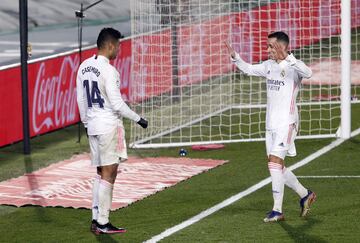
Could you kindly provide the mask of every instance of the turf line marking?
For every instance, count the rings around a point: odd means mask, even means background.
[[[316,179],[331,178],[360,178],[360,175],[348,175],[350,176],[342,175],[343,176],[339,175],[325,175],[323,176],[297,176],[297,178],[309,178],[314,179],[312,178]]]
[[[269,177],[265,179],[243,191],[204,211],[185,221],[168,229],[144,242],[149,243],[157,242],[185,228],[216,212],[225,207],[252,193],[265,186],[271,182],[271,178]],[[305,165],[309,163],[313,160],[333,149],[341,144],[346,140],[339,138],[328,145],[291,166],[287,169],[293,170]],[[360,134],[360,128],[359,128],[351,133],[351,137],[355,136]]]

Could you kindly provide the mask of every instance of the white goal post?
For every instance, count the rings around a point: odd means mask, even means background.
[[[286,31],[290,38],[290,48],[296,57],[304,61],[312,68],[314,75],[310,80],[303,80],[297,103],[300,111],[300,125],[299,138],[338,137],[341,125],[341,135],[344,139],[350,136],[350,100],[353,106],[360,103],[360,50],[360,0],[348,0],[315,1],[305,0],[291,1],[241,0],[133,0],[131,4],[132,44],[132,74],[129,86],[131,107],[149,121],[148,129],[142,129],[135,125],[131,126],[130,148],[163,147],[264,140],[266,97],[265,79],[245,76],[235,69],[230,60],[224,41],[229,41],[246,62],[257,63],[267,59],[266,47],[267,35],[274,31]]]

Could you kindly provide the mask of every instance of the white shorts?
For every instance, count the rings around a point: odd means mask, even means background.
[[[119,124],[117,128],[116,128],[111,132],[107,134],[95,135],[90,135],[89,139],[91,158],[92,165],[97,166],[104,166],[119,163],[127,160],[127,151],[125,137],[125,131],[123,125]]]
[[[266,146],[267,156],[272,155],[276,156],[282,159],[284,159],[286,155],[292,157],[296,156],[296,150],[295,143],[294,143],[297,132],[297,125],[298,124],[294,123],[293,124],[273,130],[267,130],[266,133]]]

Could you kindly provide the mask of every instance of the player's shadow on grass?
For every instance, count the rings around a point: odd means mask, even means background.
[[[43,222],[49,222],[50,220],[48,216],[47,216],[43,207],[39,206],[35,206],[34,208],[37,216]],[[30,173],[33,172],[33,164],[31,155],[28,155],[24,156],[24,165],[26,173]],[[38,181],[35,175],[30,177],[28,175],[28,183],[31,190],[32,191],[37,190],[39,187]],[[39,203],[37,202],[39,201],[35,202],[33,203],[35,204]],[[42,200],[44,199],[40,199],[40,201]]]
[[[122,239],[116,240],[114,239],[113,236],[105,234],[100,234],[102,235],[95,235],[96,239],[99,242],[103,242],[101,243],[105,242],[110,243],[120,242],[121,240]],[[116,235],[120,237],[121,235],[122,234],[118,235]],[[114,236],[116,236],[115,234]]]
[[[328,241],[321,239],[322,238],[316,236],[312,236],[306,233],[306,231],[321,221],[314,219],[308,219],[303,221],[305,222],[305,223],[298,227],[294,227],[290,225],[285,221],[283,221],[279,222],[279,224],[288,234],[294,241],[295,242],[312,242],[325,243]]]

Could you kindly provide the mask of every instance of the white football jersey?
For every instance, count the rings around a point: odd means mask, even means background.
[[[291,53],[286,59],[279,63],[274,60],[268,60],[260,64],[251,65],[241,59],[238,53],[236,53],[236,57],[232,60],[241,71],[248,75],[258,76],[266,78],[267,92],[266,129],[270,130],[298,122],[298,110],[296,104],[296,100],[301,83],[302,78],[310,78],[312,74],[312,70],[301,61],[296,59]]]
[[[110,132],[117,127],[123,116],[137,122],[140,120],[140,116],[131,110],[123,100],[120,93],[120,76],[117,70],[109,63],[109,59],[100,55],[88,58],[81,64],[78,70],[76,83],[77,89],[77,99],[81,120],[88,129],[88,135],[96,135],[105,134]]]

